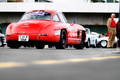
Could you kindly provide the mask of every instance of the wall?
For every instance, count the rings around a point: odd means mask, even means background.
[[[93,13],[64,13],[66,17],[68,22],[71,23],[74,21],[76,21],[77,24],[90,25],[94,25],[95,23],[99,23],[99,25],[106,25],[107,19],[112,15],[109,13],[104,14],[106,13],[95,13],[97,14]],[[6,21],[10,21],[11,23],[18,22],[23,14],[25,13],[23,12],[1,12],[0,15],[0,23],[5,23]],[[118,14],[116,14],[116,17],[118,17]]]
[[[109,13],[105,13],[107,14],[101,13],[96,13],[98,14],[92,13],[64,13],[66,17],[68,22],[71,23],[74,21],[76,21],[77,24],[82,24],[84,27],[92,29],[90,30],[95,32],[102,33],[106,33],[107,31],[107,27],[105,26],[107,22],[107,19],[112,15]],[[23,14],[25,13],[22,12],[1,12],[0,15],[1,15],[0,18],[0,23],[5,23],[6,21],[10,21],[12,23],[18,22]],[[0,24],[0,26],[2,29],[2,30],[4,34],[7,26],[7,24]],[[98,27],[96,24],[94,27],[94,23],[99,23]],[[116,17],[118,17],[118,14],[116,14]],[[103,26],[100,26],[101,25]]]
[[[5,23],[6,21],[10,21],[12,23],[18,22],[23,14],[24,13],[14,12],[0,12],[0,23]]]
[[[112,12],[117,13],[119,12],[119,3],[46,3],[42,2],[44,3],[0,3],[0,12],[24,12],[29,10],[44,9],[49,9],[58,10],[64,12],[75,12],[79,13],[77,12],[82,13],[114,13]]]
[[[82,25],[86,28],[88,28],[92,31],[90,32],[96,32],[101,34],[102,33],[107,33],[108,31],[108,29],[106,25]]]
[[[71,22],[76,21],[77,24],[88,25],[95,25],[93,24],[98,23],[100,25],[106,25],[108,18],[112,15],[109,13],[65,13],[65,15],[69,23],[73,23]],[[118,17],[118,14],[116,14],[116,17]]]
[[[6,29],[9,24],[10,23],[4,23],[0,24],[0,25],[2,32],[2,34],[5,34],[6,33]]]

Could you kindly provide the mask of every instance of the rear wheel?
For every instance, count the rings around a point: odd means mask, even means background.
[[[36,47],[36,49],[44,49],[45,45],[43,44],[37,44]]]
[[[88,39],[88,42],[86,44],[86,48],[89,48],[90,46],[90,39]]]
[[[12,49],[18,49],[20,46],[19,42],[15,41],[8,41],[7,44],[7,46],[11,48]]]
[[[60,39],[59,43],[56,44],[56,49],[65,49],[66,48],[67,38],[66,34],[66,30],[62,30],[61,32]]]
[[[48,45],[48,48],[52,48],[52,45]]]
[[[97,46],[97,41],[96,39],[94,46],[93,44],[93,48],[96,48]]]

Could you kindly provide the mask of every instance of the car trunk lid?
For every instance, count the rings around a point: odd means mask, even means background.
[[[16,23],[12,29],[12,32],[15,33],[21,34],[21,33],[25,34],[26,33],[31,34],[35,34],[39,33],[42,28],[50,24],[50,21],[40,20],[29,20],[27,21],[23,21]]]

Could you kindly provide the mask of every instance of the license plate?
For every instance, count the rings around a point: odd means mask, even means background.
[[[19,35],[19,37],[18,41],[29,41],[29,36],[27,35]]]

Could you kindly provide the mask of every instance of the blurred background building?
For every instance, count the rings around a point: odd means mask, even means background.
[[[107,20],[111,15],[111,13],[115,13],[116,14],[116,18],[118,18],[119,8],[119,0],[0,0],[0,26],[2,29],[4,33],[6,28],[9,23],[14,23],[19,21],[21,17],[24,13],[25,12],[30,10],[45,9],[49,9],[56,10],[64,12],[65,15],[69,23],[73,23],[74,20],[77,24],[80,24],[91,29],[93,31],[100,33],[107,32],[107,28],[106,26]]]

